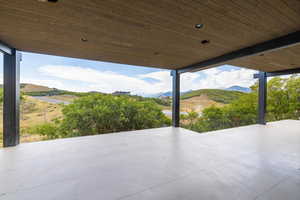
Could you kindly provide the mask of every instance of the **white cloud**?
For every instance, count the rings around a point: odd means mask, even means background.
[[[130,91],[135,94],[153,94],[159,91],[168,91],[171,88],[166,88],[164,89],[162,84],[160,83],[165,81],[158,79],[160,81],[156,83],[150,83],[142,79],[142,77],[131,77],[113,72],[109,71],[104,71],[96,70],[89,68],[85,68],[77,66],[70,66],[50,65],[39,67],[39,71],[45,75],[58,78],[68,80],[81,81],[89,84],[85,91],[97,90],[98,91],[110,93],[119,90],[126,91]],[[166,70],[164,73],[168,73]]]
[[[206,77],[198,81],[198,85],[196,86],[192,86],[196,89],[209,88],[227,88],[234,85],[240,85],[238,86],[248,87],[254,84],[255,80],[252,75],[257,71],[248,69],[242,68],[236,70],[224,71],[217,68],[211,68],[213,69],[208,69],[201,72],[197,72],[197,74],[203,73]]]
[[[23,83],[27,83],[39,85],[46,86],[53,88],[56,88],[63,89],[64,85],[61,81],[57,80],[47,79],[27,79],[21,78],[20,82]]]
[[[172,85],[170,71],[159,71],[136,76],[137,77],[131,77],[111,71],[104,71],[76,66],[50,65],[39,67],[39,71],[43,74],[52,77],[50,80],[37,80],[33,83],[44,83],[51,87],[55,87],[63,89],[68,89],[74,91],[98,91],[110,93],[117,90],[126,91],[130,91],[134,94],[154,94],[156,93],[170,91]],[[248,87],[256,81],[253,78],[254,70],[245,69],[241,69],[228,71],[224,71],[217,68],[212,68],[204,71],[192,73],[186,73],[181,76],[181,90],[183,91],[207,88],[226,88],[234,85],[238,85]],[[76,85],[64,84],[65,80],[78,81],[84,83],[85,87]],[[156,80],[150,82],[146,80],[148,78]],[[60,78],[54,81],[53,78]]]

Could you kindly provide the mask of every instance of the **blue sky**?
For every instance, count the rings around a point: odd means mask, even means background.
[[[171,82],[170,71],[161,69],[112,63],[62,57],[37,54],[23,52],[21,67],[21,83],[29,83],[38,84],[56,88],[82,92],[91,91],[97,91],[109,93],[119,90],[132,92],[133,94],[146,95],[150,95],[171,90]],[[181,90],[183,91],[207,88],[226,88],[234,85],[238,85],[248,87],[254,83],[252,76],[255,71],[227,65],[194,73],[185,73],[181,78]],[[3,63],[2,54],[0,57],[0,63]],[[0,73],[3,73],[1,68]]]

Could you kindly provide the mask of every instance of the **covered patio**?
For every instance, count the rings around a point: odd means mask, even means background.
[[[211,132],[206,134],[200,134],[185,129],[169,127],[95,136],[91,136],[23,144],[13,148],[0,149],[0,200],[26,200],[41,199],[45,200],[60,199],[102,199],[155,200],[159,199],[170,200],[228,199],[259,200],[299,200],[300,194],[300,139],[299,135],[300,121],[288,120],[284,121],[274,122],[265,125],[254,125]]]
[[[61,199],[101,199],[108,200],[129,199],[196,200],[203,199],[300,200],[300,121],[290,120],[266,123],[267,77],[300,73],[300,4],[299,0],[249,1],[152,1],[36,0],[11,0],[0,2],[0,52],[4,54],[3,140],[4,148],[0,150],[0,200]],[[143,130],[102,135],[53,140],[19,145],[20,63],[22,59],[20,51],[62,56],[158,68],[171,70],[172,80],[172,127]],[[224,64],[234,65],[260,71],[254,78],[259,78],[259,89],[257,125],[253,125],[201,134],[180,128],[180,75],[187,72],[193,72],[219,66]]]

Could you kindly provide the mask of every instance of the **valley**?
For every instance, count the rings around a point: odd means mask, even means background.
[[[89,94],[89,93],[80,93],[61,90],[33,84],[21,84],[21,89],[22,97],[20,109],[20,122],[21,142],[26,142],[39,141],[44,139],[42,136],[35,132],[34,127],[35,127],[41,124],[52,122],[56,119],[62,117],[62,110],[64,106],[69,104],[76,99]],[[206,108],[211,106],[222,107],[227,104],[236,99],[244,93],[236,91],[209,89],[201,90],[190,91],[182,94],[180,104],[181,114],[185,115],[189,112],[194,111],[200,114]],[[171,107],[171,97],[149,98],[137,96],[131,96],[137,100],[144,99],[148,99],[154,101],[162,110],[167,117],[171,118],[172,114]],[[0,127],[2,130],[2,106],[0,112]],[[94,93],[96,92],[89,92]]]

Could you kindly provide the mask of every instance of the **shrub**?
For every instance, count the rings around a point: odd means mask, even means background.
[[[227,128],[248,125],[257,123],[258,101],[258,84],[256,83],[251,87],[252,91],[251,93],[241,95],[238,99],[223,107],[218,108],[216,107],[209,107],[203,110],[202,116],[191,124],[183,124],[183,126],[192,130],[200,132],[204,132],[209,131]],[[266,114],[267,121],[271,121],[287,119],[300,119],[300,77],[296,75],[286,78],[276,77],[268,81],[267,116]]]
[[[47,139],[53,139],[61,137],[59,133],[59,127],[54,123],[43,123],[45,124],[40,124],[30,128],[30,129],[26,130],[31,134],[38,134],[44,136],[46,136]]]
[[[121,131],[125,131],[160,127],[171,124],[170,119],[166,117],[156,103],[149,101],[142,101],[126,96],[119,96],[96,94],[91,94],[91,95],[78,98],[71,104],[64,106],[62,112],[63,116],[62,119],[58,119],[53,123],[48,123],[37,126],[30,132],[34,133],[38,133],[46,136],[51,139],[54,138],[79,136],[100,134]]]

